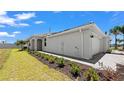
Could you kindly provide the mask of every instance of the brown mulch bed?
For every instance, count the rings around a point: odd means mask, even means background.
[[[32,56],[36,58],[43,63],[47,65],[48,65],[49,68],[53,68],[56,69],[56,70],[61,72],[68,76],[73,80],[84,81],[86,80],[83,75],[83,73],[87,70],[89,70],[87,69],[91,67],[80,63],[76,63],[76,61],[75,64],[77,64],[81,69],[81,71],[79,76],[75,76],[71,74],[70,70],[71,68],[70,69],[70,64],[74,63],[67,60],[65,60],[64,67],[58,67],[58,66],[55,62],[53,63],[48,63],[50,62],[46,60],[41,57],[34,55],[36,54],[31,54]],[[112,75],[111,76],[111,72],[108,71],[108,72],[104,70],[101,70],[95,69],[98,74],[100,77],[100,81],[113,81],[111,80],[115,81],[118,80],[122,80],[122,77],[121,79],[119,76],[120,79],[115,79],[118,78],[117,76],[114,76],[114,74]],[[123,70],[124,72],[124,68],[123,66]],[[114,77],[116,77],[116,78],[112,78]],[[123,79],[123,80],[124,80],[124,77]],[[116,72],[115,74],[116,75]]]
[[[81,69],[82,67],[80,74],[80,76],[75,76],[75,77],[71,74],[70,70],[70,66],[71,62],[67,62],[69,61],[67,59],[65,63],[64,62],[64,67],[57,67],[59,66],[55,63],[50,63],[46,60],[42,59],[42,58],[37,56],[33,54],[31,54],[32,56],[36,58],[43,63],[49,66],[49,68],[53,68],[56,69],[56,70],[61,72],[65,74],[66,75],[67,75],[73,80],[85,80],[83,77],[83,72],[87,70],[90,66],[85,65],[78,63],[74,63],[77,64],[79,66],[80,66]]]
[[[124,80],[124,65],[118,64],[117,65],[117,73],[121,74],[120,75],[119,79],[120,81]]]

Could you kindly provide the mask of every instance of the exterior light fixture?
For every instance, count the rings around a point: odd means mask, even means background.
[[[94,38],[94,36],[92,35],[89,37]]]

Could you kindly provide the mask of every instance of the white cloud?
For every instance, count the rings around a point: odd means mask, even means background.
[[[35,13],[34,12],[26,13],[18,14],[14,15],[17,17],[15,18],[9,17],[7,14],[7,12],[4,12],[0,11],[0,27],[4,27],[6,25],[10,26],[19,27],[29,26],[29,24],[25,23],[21,23],[21,20],[25,20],[29,19],[33,17],[35,17]]]
[[[19,20],[25,20],[29,19],[33,17],[35,17],[35,13],[33,12],[31,13],[27,13],[17,14],[15,15],[18,21]]]
[[[17,21],[13,18],[11,18],[7,16],[0,16],[0,24],[8,25],[13,26],[17,23],[14,22]]]
[[[7,32],[0,32],[0,37],[15,37],[16,35],[22,33],[20,31],[16,31],[14,32],[11,34],[10,34]]]
[[[25,26],[29,26],[29,24],[25,23],[20,23],[16,25],[19,26],[23,26],[21,27]]]
[[[53,11],[53,13],[61,13],[61,11]]]
[[[18,31],[14,31],[16,32],[13,32],[13,34],[20,34],[22,32]]]
[[[15,35],[14,34],[10,34],[7,32],[0,32],[0,37],[15,37]]]
[[[16,19],[5,16],[0,16],[0,24],[3,25],[7,25],[17,27],[29,26],[29,24],[25,23],[16,23]]]
[[[4,25],[0,25],[0,28],[4,28],[6,26]]]
[[[0,17],[2,15],[6,15],[8,13],[4,11],[0,11]]]
[[[33,23],[37,24],[41,24],[45,22],[43,21],[36,21]]]

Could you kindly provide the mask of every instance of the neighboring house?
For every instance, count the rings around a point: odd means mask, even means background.
[[[105,35],[97,26],[95,23],[90,23],[88,24],[87,24],[80,26],[65,30],[62,32],[48,34],[42,35],[35,35],[29,38],[28,37],[29,43],[29,48],[32,50],[36,50],[49,52],[64,55],[79,58],[89,59],[93,57],[92,56],[101,52],[106,52],[108,50],[109,46],[110,40],[109,36]]]

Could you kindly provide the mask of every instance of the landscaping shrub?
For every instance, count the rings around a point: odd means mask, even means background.
[[[64,67],[64,61],[66,61],[62,58],[58,58],[56,59],[56,63],[57,63],[59,67]]]
[[[22,51],[29,49],[28,48],[24,46],[23,48],[22,46]]]
[[[46,60],[47,59],[46,56],[47,54],[42,53],[41,56],[42,58]]]
[[[41,52],[39,57],[42,57],[43,52],[42,54]]]
[[[46,61],[47,60],[49,59],[49,55],[48,54],[44,54],[43,57]]]
[[[111,53],[112,51],[112,49],[108,49],[106,53]]]
[[[80,71],[81,71],[79,66],[75,64],[71,64],[70,67],[71,65],[71,73],[75,76],[79,76],[80,75]]]
[[[48,60],[50,64],[51,63],[54,63],[56,59],[56,57],[50,55]]]
[[[31,51],[28,47],[26,51],[30,54],[31,54]]]
[[[31,54],[35,54],[35,51],[31,51]]]
[[[40,58],[41,54],[41,53],[37,51],[34,52],[35,56],[39,56]]]
[[[85,72],[84,72],[83,76],[87,79],[85,80],[92,81],[96,81],[100,80],[100,78],[96,71],[92,68],[90,68]]]

